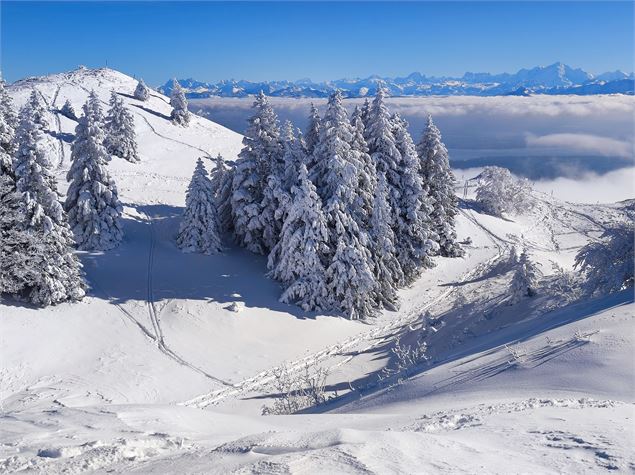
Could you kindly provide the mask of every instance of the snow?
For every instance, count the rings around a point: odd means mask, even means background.
[[[59,107],[68,99],[77,111],[92,88],[105,103],[113,87],[133,113],[141,161],[135,164],[115,157],[108,165],[124,207],[124,240],[118,248],[107,252],[79,253],[91,287],[83,302],[38,309],[13,302],[0,302],[0,472],[225,473],[460,473],[596,473],[611,469],[632,471],[634,347],[632,289],[559,308],[559,299],[543,294],[514,306],[502,305],[513,273],[505,264],[512,245],[528,249],[547,275],[552,260],[571,270],[577,250],[613,223],[627,220],[621,205],[573,205],[536,192],[536,205],[526,214],[501,218],[480,213],[469,199],[462,202],[456,220],[458,240],[472,239],[463,258],[435,258],[436,268],[425,270],[412,286],[400,291],[401,307],[363,323],[311,312],[278,302],[280,284],[266,277],[266,258],[228,244],[225,253],[210,256],[180,253],[175,244],[189,180],[198,157],[205,155],[236,159],[243,137],[193,114],[187,128],[171,124],[168,99],[154,91],[143,104],[131,97],[138,81],[117,72],[105,69],[79,71],[16,83],[8,91],[20,106],[35,86],[50,106]],[[272,370],[284,362],[293,369],[313,361],[330,370],[327,390],[337,390],[338,397],[323,408],[295,416],[261,416],[262,405],[272,403]],[[376,375],[396,364],[391,350],[397,338],[409,345],[419,337],[424,312],[429,311],[434,323],[428,322],[430,365],[417,368],[396,386],[397,379],[379,382]],[[49,115],[59,165],[55,173],[63,192],[75,122],[59,115]]]

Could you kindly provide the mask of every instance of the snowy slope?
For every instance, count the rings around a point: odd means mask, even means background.
[[[113,252],[80,254],[91,288],[85,301],[40,310],[9,302],[0,302],[0,472],[77,473],[85,471],[159,473],[298,473],[559,472],[593,473],[613,467],[626,471],[635,467],[627,444],[633,413],[633,297],[631,292],[561,308],[547,295],[510,308],[503,300],[512,272],[505,264],[511,245],[527,246],[549,275],[551,260],[570,269],[576,250],[612,222],[629,219],[622,206],[572,205],[538,194],[538,205],[525,216],[502,219],[482,214],[469,199],[463,202],[457,225],[459,240],[472,237],[465,259],[437,259],[437,265],[401,294],[402,308],[365,323],[309,313],[278,302],[279,286],[264,276],[265,259],[234,247],[218,257],[183,254],[173,245],[186,185],[198,155],[219,153],[233,159],[240,147],[241,136],[198,117],[187,130],[168,122],[167,99],[155,93],[142,110],[136,100],[123,96],[135,116],[142,161],[136,165],[117,159],[109,163],[126,206],[124,243]],[[272,369],[285,361],[300,369],[306,360],[330,368],[329,387],[338,397],[319,414],[260,417],[261,406],[272,402]],[[56,107],[69,98],[77,111],[92,87],[105,102],[111,90],[130,95],[137,82],[112,70],[82,70],[14,84],[10,91],[20,104],[35,86]],[[381,371],[396,364],[391,350],[397,339],[407,344],[419,337],[425,310],[437,318],[428,328],[430,365],[416,369],[411,380],[390,391],[377,381]],[[63,184],[74,123],[50,116],[59,158],[58,177]]]

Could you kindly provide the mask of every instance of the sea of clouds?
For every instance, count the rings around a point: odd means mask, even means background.
[[[635,97],[620,95],[586,96],[476,97],[470,96],[399,98],[387,99],[390,110],[398,113],[409,122],[412,135],[418,141],[427,117],[431,113],[442,134],[458,176],[466,175],[466,171],[492,164],[509,167],[516,174],[528,177],[540,188],[570,201],[608,202],[635,197],[633,188],[635,157],[634,151]],[[190,99],[190,109],[238,132],[244,132],[254,99],[226,98]],[[271,103],[282,121],[289,120],[303,130],[306,126],[309,107],[312,102],[323,112],[327,102],[323,99],[270,98]],[[363,99],[345,100],[346,107],[350,110],[363,103]]]

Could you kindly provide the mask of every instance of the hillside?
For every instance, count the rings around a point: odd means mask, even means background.
[[[265,277],[266,259],[230,245],[222,256],[183,255],[174,245],[186,186],[197,156],[220,153],[230,160],[239,152],[241,136],[197,116],[188,129],[174,126],[167,119],[170,109],[166,98],[156,93],[143,105],[128,97],[137,81],[113,70],[84,70],[18,82],[9,89],[19,105],[35,87],[53,109],[69,99],[77,111],[92,88],[105,102],[114,88],[134,113],[141,155],[139,165],[116,159],[109,164],[125,205],[125,242],[112,252],[80,253],[91,289],[84,301],[40,310],[12,302],[0,302],[0,402],[0,472],[65,473],[95,472],[135,473],[357,473],[489,471],[594,473],[615,468],[626,471],[635,467],[628,445],[634,399],[632,391],[634,338],[630,329],[634,308],[632,291],[570,305],[547,293],[512,307],[505,302],[512,270],[506,265],[512,244],[529,248],[548,279],[553,261],[570,270],[576,251],[612,223],[634,219],[629,205],[573,205],[536,193],[536,206],[525,215],[502,219],[482,213],[469,195],[462,201],[457,223],[458,240],[471,239],[463,259],[440,258],[413,286],[400,292],[402,307],[364,323],[311,313],[278,302],[279,284]],[[274,400],[273,371],[285,361],[293,372],[310,363],[329,369],[328,389],[333,401],[310,414],[262,417],[261,408]],[[404,384],[389,388],[379,378],[398,364],[392,351],[398,341],[410,345],[424,333],[429,349],[427,363],[416,368]],[[58,158],[58,178],[63,184],[75,122],[51,113],[51,146]]]

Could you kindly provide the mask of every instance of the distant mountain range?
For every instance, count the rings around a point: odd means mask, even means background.
[[[225,97],[245,97],[254,95],[261,91],[272,97],[317,98],[326,97],[338,88],[346,97],[355,98],[374,95],[379,85],[383,84],[393,96],[469,95],[484,96],[548,94],[553,95],[635,94],[635,78],[633,73],[628,74],[620,71],[608,72],[595,76],[581,69],[576,69],[559,62],[548,66],[523,69],[513,74],[506,73],[498,74],[466,72],[461,78],[426,76],[417,72],[404,77],[393,78],[373,76],[363,79],[344,79],[315,83],[309,79],[255,82],[243,80],[224,80],[217,83],[208,83],[190,79],[178,79],[188,98]],[[172,80],[159,88],[160,92],[170,95]]]

